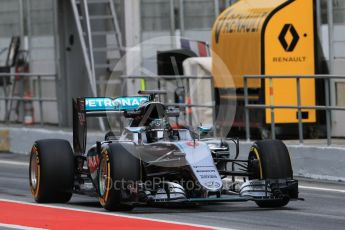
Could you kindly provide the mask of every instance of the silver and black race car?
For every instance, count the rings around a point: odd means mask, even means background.
[[[98,197],[101,204],[106,210],[130,210],[137,205],[150,204],[195,204],[212,202],[226,202],[255,201],[259,207],[281,207],[287,205],[289,201],[298,199],[298,181],[293,179],[293,173],[289,154],[285,145],[280,140],[270,140],[258,141],[253,144],[246,159],[239,159],[239,139],[225,139],[207,138],[206,133],[210,132],[210,127],[201,126],[193,130],[171,122],[180,114],[177,107],[168,107],[156,100],[156,95],[160,91],[139,91],[139,95],[114,98],[78,98],[73,101],[73,150],[68,140],[53,139],[37,140],[31,150],[29,176],[32,195],[37,202],[68,202],[73,193]],[[105,135],[105,139],[95,143],[90,149],[86,150],[87,128],[87,117],[98,117],[111,116],[114,114],[124,116],[128,121],[128,126],[122,131],[122,135],[117,136],[110,132]]]

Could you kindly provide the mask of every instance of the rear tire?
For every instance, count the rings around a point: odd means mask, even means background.
[[[68,141],[57,139],[47,139],[45,140],[40,140],[35,142],[31,150],[30,159],[29,174],[30,188],[35,201],[39,203],[65,203],[69,201],[72,195],[74,179],[74,158],[72,149]]]
[[[113,211],[128,211],[134,209],[133,198],[127,186],[130,186],[134,189],[140,179],[140,160],[132,154],[135,154],[136,150],[133,145],[124,143],[114,143],[102,151],[99,170],[99,200],[101,204],[106,210]]]
[[[250,150],[248,161],[249,159],[248,170],[249,172],[253,172],[255,174],[248,179],[258,179],[262,180],[271,179],[293,179],[293,174],[290,157],[287,148],[283,142],[279,140],[262,140],[254,143]],[[258,206],[264,208],[268,208],[283,207],[289,203],[289,198],[281,198],[283,199],[275,200],[255,201]],[[251,162],[256,162],[255,164]]]

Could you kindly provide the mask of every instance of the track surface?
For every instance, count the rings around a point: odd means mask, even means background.
[[[345,184],[340,184],[320,183],[308,181],[300,182],[300,196],[306,199],[303,201],[291,202],[287,207],[279,209],[263,209],[256,207],[254,202],[213,204],[195,207],[185,208],[168,208],[146,207],[138,207],[131,212],[123,213],[130,216],[141,217],[180,222],[213,226],[217,228],[246,229],[275,229],[279,228],[294,229],[345,229]],[[0,199],[6,199],[33,203],[29,189],[28,182],[28,157],[20,155],[0,153]],[[75,195],[69,203],[64,205],[56,204],[51,205],[56,206],[101,212],[105,212],[98,203],[98,199]],[[0,226],[1,229],[11,229],[4,226]]]

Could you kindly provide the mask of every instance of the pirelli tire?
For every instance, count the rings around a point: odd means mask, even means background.
[[[134,146],[130,143],[112,143],[107,148],[103,149],[100,160],[99,175],[98,182],[99,180],[99,201],[104,208],[109,211],[128,211],[133,209],[135,204],[135,194],[137,183],[140,179],[140,162]]]
[[[29,175],[30,187],[33,196],[36,202],[41,203],[66,203],[71,199],[74,181],[74,160],[73,151],[68,141],[59,139],[46,139],[36,141],[32,147],[30,155]]]
[[[254,143],[250,150],[248,159],[249,161],[248,170],[254,173],[254,175],[248,179],[259,179],[263,180],[270,179],[293,179],[293,172],[291,164],[290,156],[288,150],[286,146],[282,141],[278,140],[262,140]],[[269,208],[282,207],[289,203],[289,197],[283,197],[285,198],[274,200],[255,201],[259,207],[265,208]]]

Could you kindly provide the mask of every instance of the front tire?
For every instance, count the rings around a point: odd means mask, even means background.
[[[74,179],[74,158],[72,149],[68,141],[57,139],[47,139],[45,140],[40,140],[35,142],[31,150],[30,158],[29,173],[30,188],[35,201],[39,203],[65,203],[69,201],[72,195]]]
[[[113,143],[108,146],[108,148],[102,151],[99,170],[99,200],[101,204],[106,210],[113,211],[128,211],[134,209],[134,203],[133,205],[134,198],[130,190],[136,188],[137,183],[140,179],[140,161],[135,154],[136,150],[133,145],[125,143]]]
[[[267,180],[272,179],[293,179],[293,174],[290,157],[287,148],[283,142],[279,140],[264,140],[255,142],[251,148],[248,159],[249,161],[248,167],[248,171],[253,173],[253,176],[248,179],[251,179]],[[255,201],[258,206],[264,208],[270,208],[283,207],[289,203],[289,197],[285,197],[280,199],[272,200]]]

